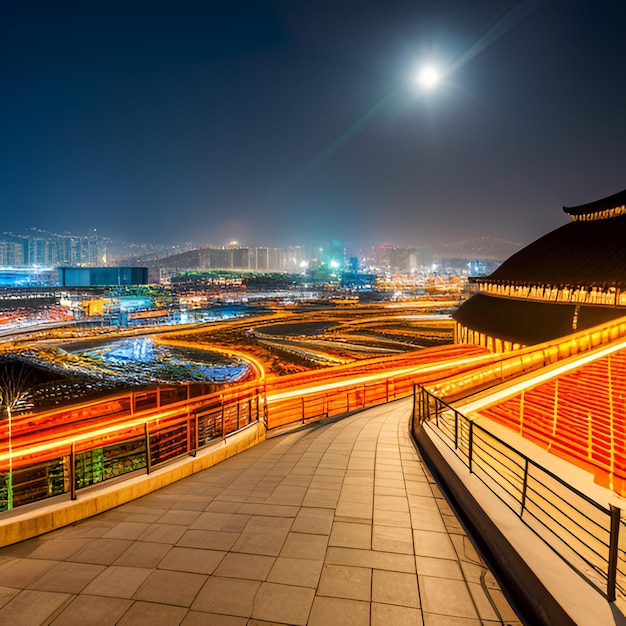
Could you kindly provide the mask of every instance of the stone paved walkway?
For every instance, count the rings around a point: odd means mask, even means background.
[[[176,625],[309,624],[313,626],[380,625],[470,626],[520,623],[414,450],[408,434],[409,402],[405,401],[372,409],[329,424],[317,425],[275,438],[203,472],[133,502],[73,526],[0,550],[0,624],[20,625]]]

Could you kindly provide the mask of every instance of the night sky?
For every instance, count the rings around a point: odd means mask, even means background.
[[[130,241],[224,245],[234,238],[243,244],[281,246],[342,240],[361,246],[383,243],[418,246],[488,236],[525,244],[568,221],[560,207],[588,202],[626,189],[626,2],[622,0],[438,0],[184,1],[57,1],[1,0],[0,9],[0,231],[20,231],[34,227],[56,232],[89,233]],[[441,85],[428,93],[411,83],[412,74],[425,62],[436,63],[446,74]]]

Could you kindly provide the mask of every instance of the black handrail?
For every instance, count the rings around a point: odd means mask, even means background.
[[[567,553],[571,553],[606,579],[606,590],[598,589],[610,601],[615,601],[617,588],[624,591],[617,582],[617,574],[625,575],[619,564],[623,551],[619,549],[619,533],[622,522],[620,509],[612,505],[608,508],[603,506],[565,481],[553,472],[543,467],[461,413],[455,408],[420,385],[415,385],[412,421],[413,434],[426,422],[431,423],[441,439],[468,468],[470,473],[476,476],[531,530],[574,570],[596,588],[596,583],[577,567]],[[563,497],[536,475],[543,474],[565,490],[567,498]],[[576,511],[591,531],[562,510],[569,506],[571,511]],[[600,515],[604,525],[582,510],[585,505]],[[606,556],[591,545],[590,538],[606,550]],[[501,470],[505,467],[516,477],[515,483]],[[508,501],[512,497],[521,507],[516,511]],[[507,466],[496,458],[496,453],[501,456],[506,453]],[[560,550],[550,538],[554,538],[564,547]],[[601,561],[601,566],[589,558],[589,554]],[[531,525],[527,519],[529,514],[537,523]],[[488,442],[486,436],[497,443],[497,448]],[[574,544],[584,546],[587,556]],[[572,539],[568,542],[563,539],[563,532]],[[521,471],[519,475],[512,470],[512,465]],[[604,533],[609,538],[605,541],[599,535]],[[468,432],[467,441],[463,441],[464,432]],[[549,512],[548,506],[553,508],[555,512]],[[539,488],[530,486],[533,481]],[[567,527],[574,524],[574,531]]]

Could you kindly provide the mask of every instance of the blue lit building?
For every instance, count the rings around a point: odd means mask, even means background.
[[[142,285],[148,284],[148,267],[62,267],[58,269],[59,275],[59,284],[64,287],[114,286],[119,286]]]
[[[57,268],[49,267],[32,267],[22,266],[18,267],[12,266],[0,266],[0,287],[41,287],[58,285],[58,272]]]

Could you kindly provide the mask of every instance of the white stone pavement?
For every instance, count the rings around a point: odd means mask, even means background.
[[[410,400],[406,400],[371,409],[330,423],[317,424],[271,439],[216,466],[128,504],[75,525],[0,550],[0,625],[178,625],[309,624],[313,626],[367,625],[486,626],[521,624],[413,447],[409,434]]]

